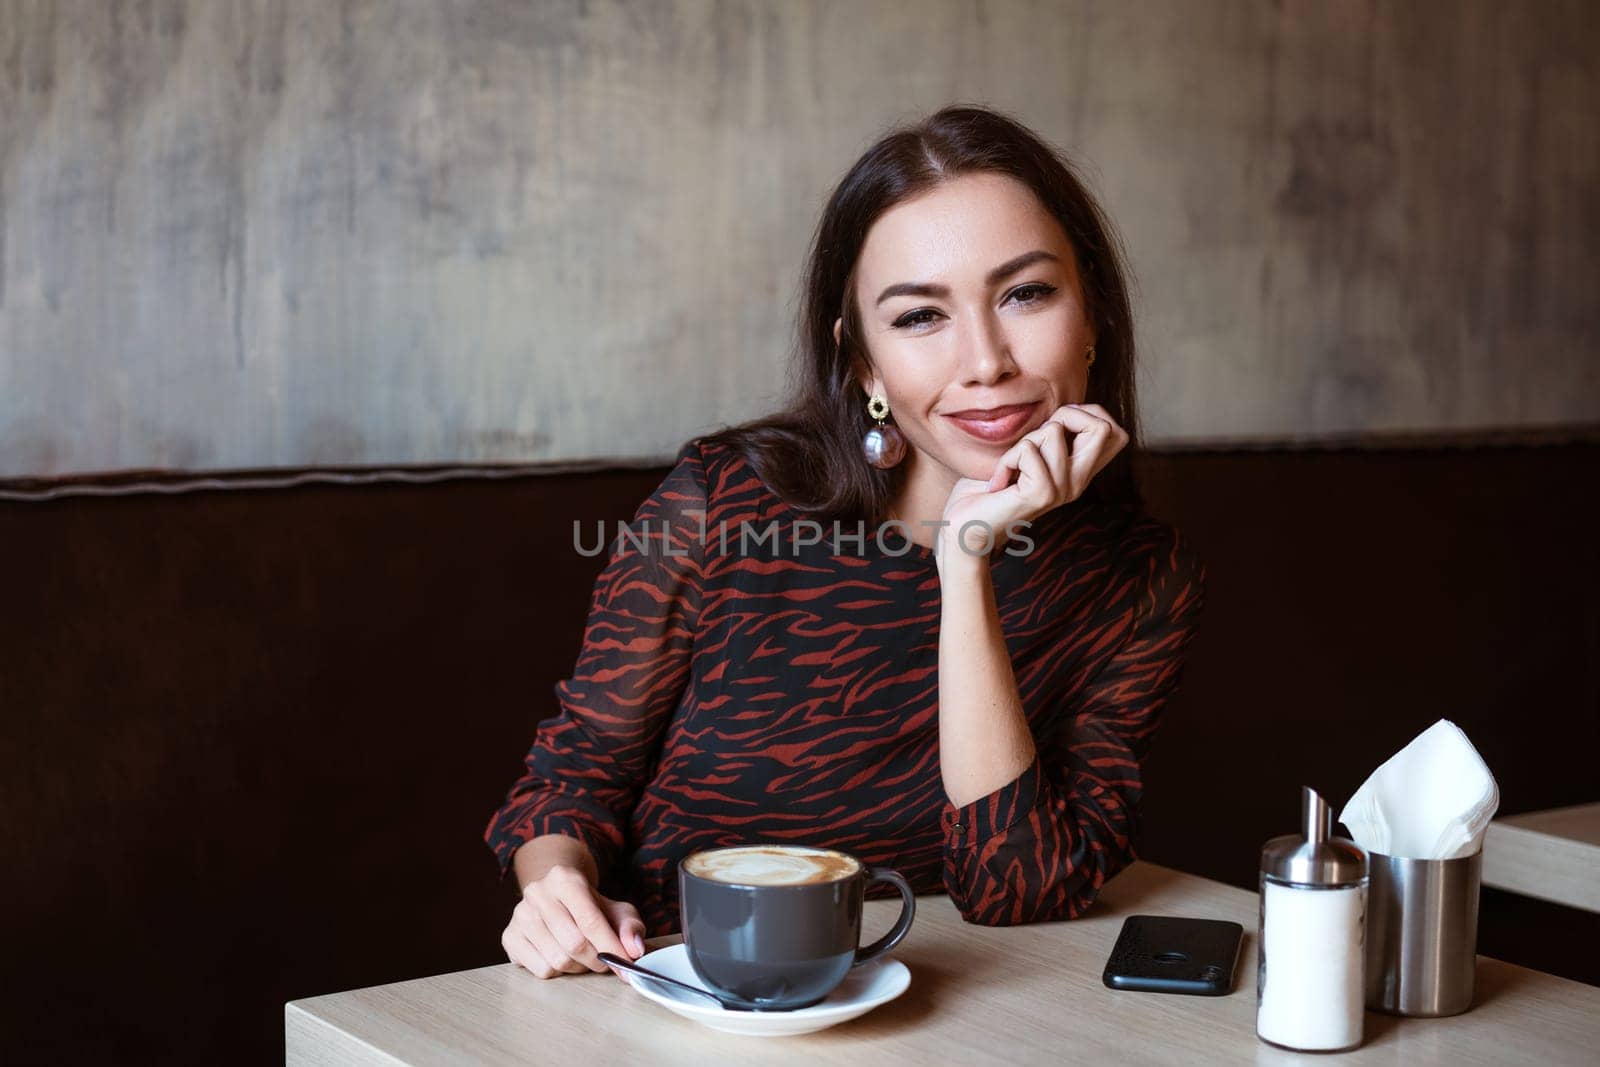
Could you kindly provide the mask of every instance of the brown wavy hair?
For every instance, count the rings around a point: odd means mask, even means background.
[[[776,413],[701,438],[734,447],[783,501],[821,522],[865,520],[873,528],[886,520],[904,479],[906,464],[884,471],[872,467],[863,459],[862,438],[872,426],[856,371],[870,364],[854,295],[854,272],[871,225],[889,208],[962,175],[993,171],[1026,184],[1061,225],[1074,248],[1086,306],[1094,327],[1096,359],[1089,377],[1086,402],[1100,404],[1130,436],[1129,444],[1093,479],[1085,496],[1126,508],[1143,507],[1131,462],[1140,445],[1134,386],[1134,337],[1120,243],[1103,211],[1064,157],[1025,126],[1003,113],[977,106],[949,106],[915,124],[894,129],[867,150],[842,179],[829,198],[811,243],[800,310],[790,403]],[[834,319],[842,319],[839,343],[834,341]]]

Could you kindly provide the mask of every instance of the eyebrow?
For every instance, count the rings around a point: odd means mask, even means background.
[[[1043,250],[1034,250],[1015,257],[991,271],[986,278],[986,284],[991,286],[1039,261],[1061,262],[1058,256]],[[928,283],[905,282],[891,285],[884,289],[877,299],[874,306],[880,305],[891,297],[905,295],[948,298],[950,291],[946,286]]]

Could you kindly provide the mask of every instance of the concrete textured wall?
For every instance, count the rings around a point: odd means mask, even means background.
[[[885,126],[960,99],[1008,108],[1077,158],[1123,230],[1138,279],[1147,432],[1154,442],[1310,438],[1393,431],[1561,425],[1600,422],[1600,5],[1585,0],[1277,3],[1266,0],[849,3],[814,0],[0,0],[0,477],[108,470],[666,457],[693,432],[767,411],[781,396],[800,260],[827,189]]]

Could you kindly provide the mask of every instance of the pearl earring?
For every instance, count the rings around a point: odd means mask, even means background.
[[[868,415],[877,421],[877,425],[866,433],[863,439],[863,447],[865,458],[870,465],[879,469],[889,469],[900,463],[905,455],[905,439],[895,426],[884,423],[889,411],[886,399],[881,395],[874,395],[868,403]]]

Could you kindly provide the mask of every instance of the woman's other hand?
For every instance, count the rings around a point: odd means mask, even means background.
[[[986,523],[967,531],[966,550],[981,556],[985,537],[992,537],[991,549],[1003,544],[1013,523],[1030,522],[1056,507],[1079,498],[1092,480],[1128,442],[1130,436],[1096,403],[1060,407],[1001,456],[988,482],[960,478],[947,499],[943,519],[949,524],[941,530],[940,542],[952,545],[965,523]]]
[[[558,864],[536,879],[527,882],[501,939],[509,959],[541,978],[587,971],[600,972],[609,969],[597,959],[597,952],[606,951],[631,960],[644,955],[644,925],[634,905],[600,896],[580,869]]]

